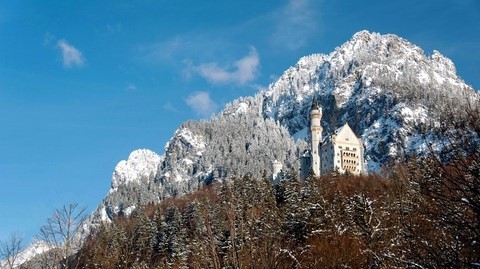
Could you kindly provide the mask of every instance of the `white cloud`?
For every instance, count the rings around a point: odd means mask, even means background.
[[[76,67],[74,66],[81,67],[85,64],[85,60],[81,52],[72,45],[67,42],[66,40],[62,39],[57,42],[57,46],[60,50],[62,55],[62,59],[64,67],[69,68]]]
[[[43,46],[46,47],[50,47],[52,43],[55,43],[56,39],[56,37],[50,33],[46,32],[48,33],[45,33],[43,42]]]
[[[178,37],[173,38],[162,42],[158,42],[140,46],[136,49],[140,54],[142,59],[148,62],[155,62],[159,61],[162,62],[168,60],[174,59],[176,55],[184,53],[187,49],[185,42],[182,38]]]
[[[243,85],[250,82],[254,80],[258,74],[258,72],[260,61],[259,56],[255,48],[251,48],[251,49],[248,55],[236,61],[232,64],[228,66],[224,67],[220,66],[217,63],[213,62],[201,64],[197,66],[190,66],[188,71],[193,72],[198,74],[205,79],[214,84],[225,84],[230,83]]]
[[[109,33],[121,33],[123,29],[123,27],[121,23],[118,23],[114,24],[107,24],[106,28]]]
[[[318,14],[316,14],[317,9],[316,5],[318,3],[311,0],[289,0],[288,4],[285,6],[275,14],[276,25],[276,29],[271,37],[273,43],[278,46],[282,46],[290,50],[296,50],[305,45],[310,37],[318,31]]]
[[[217,111],[218,106],[210,97],[209,93],[204,91],[200,91],[193,93],[187,97],[186,102],[189,107],[197,114],[202,117],[208,117],[210,116]]]
[[[126,91],[129,92],[136,92],[137,90],[137,88],[135,84],[130,84],[132,83],[128,84],[127,84],[125,88]]]
[[[172,103],[168,102],[166,103],[161,107],[165,110],[176,113],[178,112],[178,110]]]

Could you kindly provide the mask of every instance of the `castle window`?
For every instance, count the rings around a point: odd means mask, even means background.
[[[338,148],[341,149],[342,149],[342,146],[339,145]]]
[[[356,151],[358,149],[354,148],[353,147],[353,151]]]
[[[345,141],[349,141],[349,140],[348,136],[346,139],[345,137]]]
[[[349,150],[349,147],[346,147],[346,150]]]

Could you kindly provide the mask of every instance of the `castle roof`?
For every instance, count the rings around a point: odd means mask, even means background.
[[[353,134],[353,135],[358,141],[359,137],[356,136],[356,135],[351,128],[348,123],[345,123],[344,125],[334,130],[333,134],[326,136],[322,142],[324,143],[328,143],[333,141],[331,140],[336,140],[336,136],[340,134],[345,132]]]
[[[317,101],[317,97],[315,94],[312,101],[311,110],[318,110],[319,108],[318,99]]]

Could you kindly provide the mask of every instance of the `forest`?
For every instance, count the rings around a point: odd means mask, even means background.
[[[317,177],[312,174],[305,180],[300,180],[294,165],[285,170],[285,179],[272,186],[268,173],[256,171],[246,175],[213,182],[187,194],[165,198],[159,203],[150,203],[138,208],[129,215],[118,215],[113,221],[97,224],[81,242],[76,242],[74,234],[82,224],[78,217],[83,212],[74,205],[55,212],[41,231],[42,239],[58,243],[47,252],[24,264],[19,268],[328,268],[480,268],[480,114],[478,108],[466,110],[465,121],[450,121],[439,129],[436,134],[443,145],[430,144],[430,153],[423,156],[410,156],[404,160],[385,165],[378,173],[357,176],[335,172]],[[57,233],[65,228],[67,232]]]
[[[433,155],[425,157],[411,157],[404,163],[395,165],[377,174],[359,176],[331,174],[299,181],[293,168],[288,172],[285,180],[273,187],[266,174],[259,179],[246,176],[212,184],[190,194],[165,200],[159,204],[149,204],[127,217],[120,216],[111,223],[101,225],[88,238],[71,263],[77,268],[477,268],[480,264],[480,154],[476,143],[463,138],[462,150],[468,150],[468,155],[453,148],[447,165]]]
[[[424,156],[411,156],[405,160],[387,165],[378,173],[358,176],[334,173],[317,177],[312,174],[304,181],[298,179],[298,171],[292,166],[286,170],[285,179],[273,186],[266,171],[259,177],[248,175],[210,183],[189,194],[166,198],[157,204],[149,203],[128,215],[119,215],[112,222],[99,224],[74,248],[72,236],[82,222],[71,226],[81,213],[74,205],[55,212],[51,221],[41,230],[44,238],[60,243],[42,255],[22,265],[21,268],[321,268],[480,268],[480,175],[480,119],[477,113],[469,112],[467,121],[451,124],[438,132],[444,142],[441,152],[433,150],[440,145],[431,145],[431,153]],[[71,238],[55,234],[61,228],[72,229]]]

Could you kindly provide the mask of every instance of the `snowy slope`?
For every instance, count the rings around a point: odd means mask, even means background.
[[[323,108],[324,137],[346,122],[364,140],[367,170],[374,171],[390,161],[400,160],[409,154],[425,152],[427,143],[433,143],[431,131],[445,120],[442,116],[449,105],[455,103],[455,108],[460,110],[469,102],[478,102],[480,96],[457,75],[453,62],[436,51],[428,55],[420,48],[395,35],[384,35],[362,31],[357,33],[347,42],[328,54],[316,54],[303,57],[265,90],[252,97],[240,98],[227,105],[221,113],[208,122],[187,122],[181,125],[167,144],[163,156],[144,150],[132,153],[128,160],[118,163],[112,177],[112,189],[94,214],[92,222],[110,219],[119,214],[128,214],[139,204],[157,202],[166,197],[196,190],[200,185],[250,173],[254,176],[260,176],[264,169],[270,172],[270,162],[275,159],[291,166],[296,166],[298,154],[309,145],[304,141],[307,135],[309,109],[313,94],[317,95]]]
[[[457,75],[454,63],[436,50],[428,56],[422,49],[395,35],[384,35],[362,31],[357,33],[347,42],[328,54],[316,54],[303,57],[265,90],[251,97],[240,98],[227,105],[221,113],[209,121],[203,122],[190,121],[182,124],[165,147],[165,153],[161,156],[149,150],[138,150],[131,153],[128,160],[120,161],[113,172],[110,192],[89,219],[89,223],[85,229],[86,233],[99,222],[108,221],[120,214],[128,215],[141,204],[160,201],[166,197],[182,194],[196,189],[201,185],[235,176],[251,175],[259,178],[265,169],[270,174],[270,161],[277,160],[294,169],[298,164],[298,154],[309,146],[305,141],[308,135],[309,111],[313,96],[317,95],[323,110],[324,137],[347,122],[364,142],[367,170],[375,171],[388,162],[402,160],[406,155],[426,152],[427,145],[440,146],[442,141],[435,141],[433,134],[436,128],[451,120],[461,121],[461,115],[467,103],[479,103],[479,95]],[[459,115],[457,119],[444,118],[448,109]]]
[[[150,177],[154,178],[156,174],[158,166],[163,158],[155,153],[149,150],[145,149],[140,149],[132,152],[127,160],[123,160],[118,163],[113,173],[111,183],[111,192],[117,190],[118,186],[132,182],[141,183],[138,181],[142,178],[146,178]]]
[[[20,252],[14,263],[14,267],[18,267],[26,262],[31,260],[37,256],[47,251],[51,248],[48,244],[42,241],[37,241],[33,243],[28,247]],[[8,265],[6,261],[0,261],[0,268],[8,268]]]
[[[421,139],[419,126],[434,126],[440,124],[442,112],[450,100],[455,100],[455,106],[464,105],[468,102],[478,102],[478,94],[457,75],[454,64],[436,50],[429,57],[418,47],[395,35],[382,35],[363,31],[354,35],[351,40],[339,47],[329,55],[313,55],[302,58],[295,66],[288,69],[280,79],[271,85],[264,94],[264,115],[280,122],[289,128],[290,133],[294,135],[305,131],[308,121],[309,102],[314,94],[318,95],[322,106],[324,117],[322,121],[326,135],[336,128],[348,122],[365,143],[367,166],[370,171],[379,169],[381,165],[391,160],[398,160],[409,154],[426,148]]]

